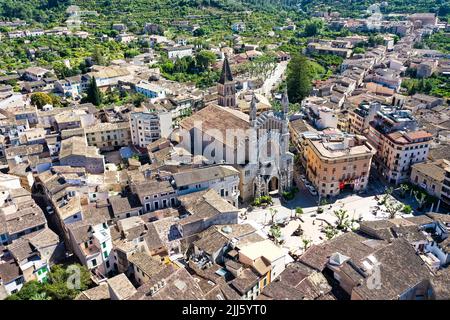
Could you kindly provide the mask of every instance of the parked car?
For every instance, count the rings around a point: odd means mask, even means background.
[[[46,209],[47,213],[50,215],[54,214],[54,210],[53,210],[52,206],[47,206]]]
[[[310,185],[311,186],[307,187],[309,192],[313,195],[315,196],[318,195],[318,194],[314,187]]]
[[[304,182],[306,182],[306,178],[305,175],[300,175],[300,179]]]

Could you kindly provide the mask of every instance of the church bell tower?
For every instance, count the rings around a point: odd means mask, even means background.
[[[217,85],[218,97],[218,104],[223,107],[227,107],[236,108],[236,91],[235,82],[233,79],[227,56],[226,54],[223,64],[222,71],[219,81]]]

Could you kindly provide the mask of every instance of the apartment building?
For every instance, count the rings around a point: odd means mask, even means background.
[[[89,146],[94,146],[98,148],[103,151],[104,150],[112,149],[116,147],[120,147],[127,146],[131,143],[131,137],[130,126],[129,122],[116,122],[112,123],[106,122],[108,123],[99,123],[93,126],[86,128],[85,131],[87,142]]]
[[[362,102],[357,108],[350,110],[348,114],[349,124],[349,132],[356,134],[362,134],[368,129],[370,122],[374,120],[375,116],[381,109],[382,105],[377,102],[368,103]]]
[[[430,142],[432,139],[432,134],[422,130],[418,130],[417,122],[413,117],[409,111],[393,108],[378,112],[373,121],[370,122],[366,135],[369,142],[377,151],[374,161],[375,165],[385,179],[392,183],[396,184],[408,181],[411,173],[411,165],[420,162],[425,162],[428,156]]]
[[[146,111],[142,112],[133,112],[130,114],[130,118],[131,140],[133,144],[143,148],[149,144],[161,138],[168,138],[172,130],[172,117],[170,112],[153,112]]]
[[[391,183],[398,184],[409,180],[411,173],[411,165],[417,163],[426,161],[428,155],[430,143],[432,139],[432,134],[422,130],[408,132],[402,131],[395,132],[385,135],[381,135],[381,146],[375,158],[375,164],[383,176]]]
[[[313,135],[309,134],[305,139],[304,156],[306,160],[306,173],[308,178],[316,188],[321,196],[336,196],[343,190],[351,190],[358,191],[363,190],[367,187],[372,158],[376,151],[368,144],[365,137],[357,135],[340,134],[334,135]]]

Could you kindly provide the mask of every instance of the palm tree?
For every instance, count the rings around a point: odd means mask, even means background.
[[[42,293],[35,293],[32,297],[31,295],[30,300],[51,300],[51,298],[47,296],[48,295],[44,292],[40,292]]]

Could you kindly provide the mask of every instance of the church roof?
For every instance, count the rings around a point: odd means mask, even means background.
[[[219,81],[220,84],[223,84],[227,82],[233,81],[232,73],[229,64],[227,56],[225,54],[225,57],[222,68],[222,72]]]

